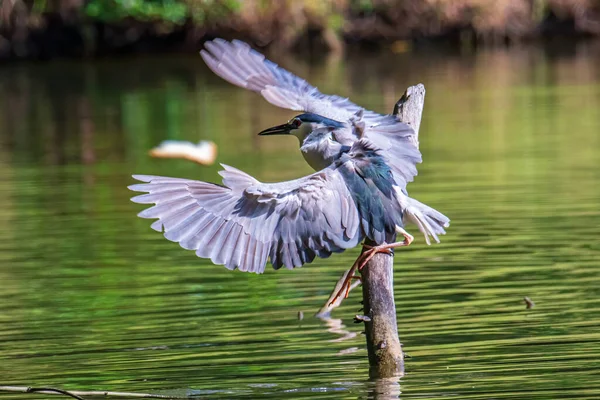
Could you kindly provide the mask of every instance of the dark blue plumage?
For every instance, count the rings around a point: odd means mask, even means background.
[[[344,127],[344,123],[328,118],[324,117],[320,115],[312,113],[305,113],[298,115],[294,118],[298,118],[301,121],[307,123],[320,123],[328,127],[335,128],[340,128]]]
[[[402,219],[402,211],[392,189],[394,181],[390,167],[386,164],[385,160],[367,140],[356,141],[349,151],[341,155],[336,164],[350,192],[362,220],[362,226],[365,236],[377,243],[388,242],[394,237],[396,231],[395,226],[403,226]]]

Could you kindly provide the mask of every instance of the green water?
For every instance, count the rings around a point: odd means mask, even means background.
[[[453,223],[441,245],[427,247],[414,226],[415,243],[395,256],[395,287],[400,337],[407,353],[406,374],[392,390],[369,380],[363,328],[352,321],[359,307],[360,291],[354,291],[328,323],[312,317],[325,300],[339,276],[356,258],[356,249],[293,271],[268,269],[263,276],[232,272],[198,258],[151,230],[148,222],[135,216],[143,208],[130,202],[131,173],[170,175],[216,181],[218,166],[206,168],[184,161],[150,159],[146,152],[164,139],[213,140],[219,145],[218,161],[236,166],[266,181],[290,179],[310,172],[291,137],[256,137],[257,132],[295,115],[214,77],[196,56],[9,65],[0,69],[0,385],[51,386],[74,390],[110,390],[196,395],[201,398],[462,399],[600,399],[600,48],[583,45],[557,54],[534,48],[479,52],[473,55],[444,54],[356,55],[307,64],[292,57],[275,60],[312,81],[324,92],[341,93],[371,109],[388,112],[407,85],[423,82],[428,90],[420,140],[424,159],[417,180],[409,186],[410,194],[448,214]],[[41,395],[0,394],[1,399],[48,398]],[[522,297],[529,296],[537,305],[527,311]]]

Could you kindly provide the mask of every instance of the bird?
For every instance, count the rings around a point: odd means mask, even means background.
[[[415,144],[415,131],[392,115],[385,115],[366,110],[342,97],[323,94],[305,81],[271,62],[244,42],[216,39],[206,43],[200,54],[210,69],[231,83],[259,93],[271,104],[303,112],[284,124],[264,130],[260,135],[291,134],[300,138],[300,149],[308,164],[317,172],[298,179],[275,183],[263,183],[248,174],[233,167],[222,164],[222,184],[180,178],[142,175],[132,175],[139,183],[129,186],[132,191],[145,193],[132,198],[133,202],[153,205],[137,214],[143,218],[158,219],[150,226],[182,247],[227,268],[263,274],[268,260],[276,270],[284,267],[292,269],[352,248],[366,239],[375,244],[366,248],[354,264],[338,295],[348,287],[355,270],[363,267],[375,254],[410,245],[414,238],[403,228],[409,213],[417,214],[423,230],[438,242],[437,234],[444,233],[449,220],[442,214],[407,196],[406,185],[416,174],[416,163],[421,162],[421,155]],[[396,241],[396,235],[402,235],[404,240]]]
[[[348,151],[354,142],[362,138],[367,138],[376,146],[390,167],[394,178],[394,188],[403,211],[404,221],[414,223],[423,234],[427,244],[431,244],[430,238],[439,243],[439,235],[444,234],[450,220],[440,212],[408,196],[406,186],[417,174],[416,164],[422,161],[416,133],[409,125],[402,122],[394,115],[386,115],[367,110],[340,96],[322,94],[316,87],[274,63],[245,43],[237,40],[231,42],[221,39],[205,42],[205,48],[200,53],[207,66],[217,75],[235,85],[259,93],[269,102],[279,107],[303,112],[283,124],[263,130],[259,135],[293,135],[299,139],[300,150],[307,163],[316,171],[328,166],[341,154]],[[412,240],[410,235],[404,235],[407,239]]]
[[[137,215],[142,218],[158,219],[150,226],[155,230],[163,233],[167,239],[178,243],[185,249],[194,250],[196,255],[228,268],[257,273],[264,272],[268,258],[275,269],[283,267],[290,269],[310,263],[317,257],[325,258],[356,246],[366,238],[383,246],[370,248],[353,267],[360,269],[376,252],[408,245],[409,241],[393,242],[396,234],[404,232],[400,204],[393,189],[394,182],[391,170],[375,145],[365,139],[357,141],[326,168],[296,180],[274,183],[263,183],[236,168],[222,164],[222,185],[195,180],[160,176],[132,175],[140,182],[129,186],[130,190],[146,193],[132,198],[133,203],[154,204]]]

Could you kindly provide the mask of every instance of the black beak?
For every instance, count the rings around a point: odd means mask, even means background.
[[[268,135],[289,134],[293,127],[288,123],[276,126],[266,129],[257,134],[263,136]]]

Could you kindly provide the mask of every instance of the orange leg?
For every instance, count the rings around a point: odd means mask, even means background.
[[[338,292],[330,304],[334,303],[344,292],[344,298],[348,298],[352,279],[360,279],[360,277],[353,276],[358,268],[359,272],[377,253],[381,253],[392,254],[391,249],[410,245],[414,239],[414,238],[403,229],[399,227],[398,232],[404,236],[404,241],[387,244],[384,244],[376,246],[371,246],[363,244],[363,247],[368,249],[361,254],[350,269],[347,276]]]
[[[336,300],[344,294],[344,298],[347,298],[349,294],[352,279],[356,278],[360,279],[360,277],[355,277],[356,270],[358,267],[358,263],[361,258],[360,256],[355,262],[348,272],[346,277],[340,288],[335,296],[329,304],[333,304]]]
[[[364,258],[361,262],[358,267],[359,271],[370,261],[375,254],[379,253],[392,254],[391,249],[410,245],[414,239],[412,236],[405,232],[405,237],[404,241],[391,243],[389,244],[384,244],[376,246],[363,245],[367,250],[358,258]]]

